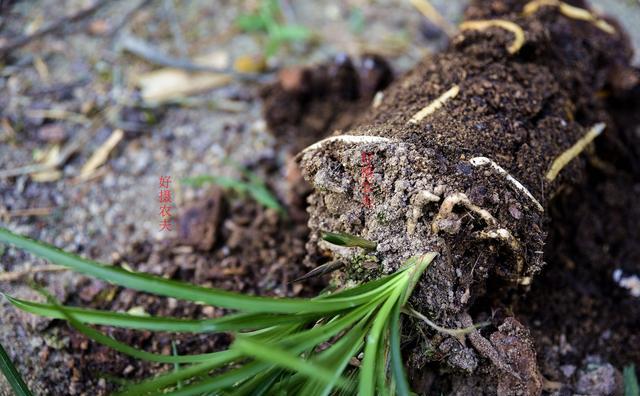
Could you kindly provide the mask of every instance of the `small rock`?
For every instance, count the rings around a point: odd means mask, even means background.
[[[538,369],[536,358],[536,354],[533,341],[526,327],[519,323],[515,318],[509,317],[499,326],[498,331],[491,334],[490,339],[495,348],[502,356],[505,361],[520,378],[517,378],[509,374],[501,375],[498,381],[497,395],[501,396],[526,396],[537,396],[542,393],[543,381]]]
[[[516,219],[520,219],[522,216],[522,212],[514,205],[510,205],[508,208],[508,210],[512,217]]]
[[[297,67],[292,67],[290,68],[286,68],[280,71],[278,75],[278,79],[281,86],[284,91],[299,94],[309,91],[311,88],[311,72],[309,69]]]
[[[55,143],[59,143],[63,142],[66,138],[67,134],[64,128],[61,124],[47,124],[38,129],[38,138],[44,142]]]
[[[203,251],[208,251],[212,248],[216,241],[219,226],[222,215],[223,195],[221,188],[214,187],[209,192],[205,199],[195,202],[186,208],[181,215],[179,219],[179,243],[191,246]]]
[[[622,388],[622,377],[618,370],[608,363],[602,364],[588,364],[587,367],[579,372],[576,384],[576,392],[580,394],[596,396],[612,396],[621,394]]]
[[[576,366],[572,365],[564,365],[560,367],[560,369],[561,371],[566,378],[568,378],[572,377],[576,370],[577,369]]]

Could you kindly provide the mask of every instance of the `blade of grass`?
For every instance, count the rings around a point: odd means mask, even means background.
[[[410,396],[410,388],[407,379],[401,352],[400,314],[401,310],[401,305],[399,301],[395,306],[392,315],[391,313],[390,330],[390,343],[391,365],[393,376],[395,380],[395,389],[400,396]]]
[[[630,364],[624,368],[623,372],[624,388],[624,396],[640,396],[640,388],[636,374],[634,364]]]
[[[151,316],[140,316],[123,313],[64,306],[64,308],[80,322],[87,324],[103,325],[135,329],[155,331],[200,333],[251,330],[270,327],[275,325],[307,322],[318,318],[319,314],[281,315],[248,313],[233,314],[218,318],[198,320]],[[18,299],[4,295],[12,304],[21,310],[42,316],[60,319],[66,318],[54,305],[29,301]]]
[[[319,365],[301,358],[295,354],[272,345],[267,345],[257,342],[245,337],[238,337],[231,346],[229,350],[236,350],[247,356],[250,356],[260,361],[273,364],[280,367],[308,376],[309,378],[328,383],[334,382],[334,373]],[[337,384],[339,386],[345,385],[345,379],[338,379]]]
[[[198,396],[215,392],[231,387],[268,369],[270,365],[260,362],[251,362],[239,368],[209,377],[199,382],[183,386],[182,389],[167,393],[161,390],[153,390],[148,393],[148,396]],[[131,396],[138,396],[138,394],[131,394]]]
[[[216,359],[212,359],[208,361],[199,363],[186,367],[182,367],[180,370],[163,375],[157,377],[126,388],[121,392],[114,396],[134,396],[147,394],[148,392],[163,389],[169,386],[176,385],[178,382],[187,380],[201,375],[205,375],[213,369],[238,359],[240,356],[237,352],[223,351]],[[226,352],[226,356],[221,355]]]
[[[51,246],[13,233],[0,227],[0,242],[9,243],[52,262],[115,284],[142,291],[188,301],[201,302],[215,306],[223,307],[247,312],[268,313],[310,313],[333,312],[337,310],[354,307],[368,302],[369,296],[353,296],[345,298],[333,298],[331,303],[317,299],[304,299],[256,297],[211,288],[207,288],[137,272],[130,272],[114,266],[106,266],[91,260],[84,259]]]
[[[367,316],[359,322],[336,342],[327,349],[319,353],[311,358],[312,362],[316,363],[328,369],[332,370],[334,377],[334,381],[325,384],[319,381],[305,382],[299,394],[308,395],[328,396],[334,389],[337,381],[353,356],[362,348],[366,334],[370,327],[369,317]],[[294,374],[293,378],[301,376],[298,374]]]
[[[234,396],[244,396],[248,395],[255,396],[260,396],[266,394],[277,380],[283,376],[284,370],[278,367],[273,367],[261,373],[246,381],[236,389],[234,389]]]
[[[438,254],[439,253],[434,252],[430,252],[421,256],[413,257],[408,260],[407,267],[408,265],[407,271],[410,271],[409,278],[407,286],[404,290],[403,294],[401,298],[401,305],[403,306],[406,304],[421,276]]]
[[[322,234],[322,239],[328,242],[339,246],[350,247],[360,247],[367,250],[375,250],[377,246],[377,243],[357,236],[345,233],[337,233],[333,232],[323,231]]]
[[[231,353],[223,354],[230,351],[216,352],[203,354],[174,356],[152,353],[135,348],[120,342],[106,335],[101,332],[83,324],[74,318],[75,317],[55,300],[50,294],[40,287],[36,287],[36,290],[45,296],[54,307],[60,312],[73,328],[89,338],[113,349],[139,359],[161,363],[194,363],[208,361],[212,359],[221,359],[221,353],[224,360]]]
[[[387,378],[388,345],[389,328],[388,321],[383,328],[383,336],[380,341],[380,345],[378,347],[378,355],[375,364],[377,390],[376,395],[389,396],[389,386]]]
[[[360,370],[359,390],[358,393],[360,396],[375,395],[375,380],[374,376],[375,372],[376,364],[377,351],[380,344],[380,339],[383,331],[386,326],[388,317],[394,306],[402,294],[404,288],[398,287],[388,298],[377,313],[371,330],[367,336],[364,354],[364,358]]]
[[[1,344],[0,345],[0,370],[4,375],[14,392],[16,396],[32,396],[32,394],[23,380],[10,358]]]
[[[222,176],[204,175],[199,175],[199,176],[184,178],[180,180],[181,183],[189,186],[196,187],[201,187],[207,183],[214,184],[227,189],[231,189],[239,193],[244,193],[248,192],[249,188],[248,184],[234,178]]]

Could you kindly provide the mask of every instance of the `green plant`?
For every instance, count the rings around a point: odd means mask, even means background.
[[[286,214],[286,211],[273,194],[269,190],[264,182],[257,176],[247,170],[243,170],[244,175],[249,180],[247,182],[231,177],[208,175],[203,175],[181,179],[180,183],[195,187],[200,187],[208,183],[218,185],[226,189],[232,190],[239,194],[248,194],[257,202],[267,208],[273,209],[282,215]]]
[[[305,41],[310,38],[311,32],[304,26],[293,24],[284,24],[280,22],[282,12],[278,0],[262,0],[258,12],[251,14],[241,15],[236,21],[236,25],[242,30],[246,32],[262,32],[267,34],[267,43],[265,53],[267,57],[273,56],[283,44],[290,42]]]
[[[0,369],[17,396],[30,396],[32,395],[27,386],[18,372],[2,345],[0,343]]]
[[[624,396],[640,396],[640,386],[636,375],[635,368],[634,364],[630,364],[624,368],[623,372],[624,386]]]
[[[22,310],[44,316],[65,319],[78,331],[95,341],[136,358],[175,365],[172,371],[127,388],[121,395],[195,395],[228,392],[240,395],[284,394],[327,395],[339,392],[366,395],[397,393],[401,395],[409,395],[400,348],[400,314],[418,280],[436,255],[431,253],[411,259],[395,273],[355,287],[309,299],[254,297],[185,283],[105,265],[73,255],[46,244],[29,239],[0,228],[0,242],[8,243],[62,266],[122,286],[169,297],[227,308],[238,312],[221,318],[197,320],[134,315],[63,306],[45,292],[48,303],[38,303],[5,296],[11,303]],[[117,341],[88,325],[103,325],[155,331],[210,333],[231,331],[235,340],[226,351],[194,355],[165,355],[147,352]],[[365,357],[353,367],[348,366],[362,350]]]
[[[366,250],[375,250],[377,246],[377,243],[360,237],[345,233],[336,233],[332,232],[322,231],[322,239],[326,241],[339,246],[348,247],[360,247]]]

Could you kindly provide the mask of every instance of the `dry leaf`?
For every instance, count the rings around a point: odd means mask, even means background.
[[[137,76],[136,84],[141,88],[141,94],[143,99],[148,102],[160,103],[199,93],[228,84],[233,80],[232,76],[223,73],[203,72],[190,72],[173,68],[164,68]],[[217,51],[208,54],[195,57],[194,64],[198,65],[223,69],[228,66],[229,60],[228,53]]]
[[[124,132],[120,129],[116,129],[110,136],[93,154],[82,168],[79,177],[81,179],[88,179],[95,171],[99,167],[105,163],[110,153],[122,139],[124,136]]]

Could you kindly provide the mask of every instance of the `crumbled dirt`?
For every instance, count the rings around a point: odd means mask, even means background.
[[[623,33],[610,35],[590,24],[567,19],[550,6],[531,17],[520,16],[523,1],[479,2],[468,10],[467,18],[501,18],[512,20],[524,29],[527,43],[514,56],[506,52],[514,34],[494,27],[485,31],[467,31],[454,38],[452,47],[445,53],[429,57],[385,92],[380,106],[370,110],[361,123],[347,132],[346,136],[305,152],[301,158],[303,174],[315,189],[309,200],[311,239],[307,246],[313,256],[321,254],[347,262],[348,267],[360,265],[363,251],[335,249],[319,239],[320,231],[347,232],[379,243],[375,255],[382,270],[387,273],[396,269],[409,257],[431,251],[441,253],[424,275],[412,301],[415,307],[449,327],[460,327],[460,315],[474,311],[476,320],[492,319],[492,329],[505,327],[504,317],[489,316],[503,304],[488,304],[481,298],[487,292],[499,299],[525,291],[515,284],[527,285],[544,266],[545,241],[549,231],[552,199],[564,194],[570,186],[586,182],[586,154],[567,165],[552,183],[544,179],[552,161],[584,135],[589,127],[600,121],[607,124],[604,141],[616,141],[621,132],[607,111],[603,92],[619,96],[622,85],[616,71],[625,70],[629,76],[636,73],[630,65],[631,50]],[[496,393],[539,395],[543,386],[533,367],[519,387],[501,378],[501,370],[482,370],[484,386],[489,378],[497,379]],[[521,183],[546,211],[539,211],[534,200],[489,166],[477,167],[471,160],[476,157],[489,157]],[[412,124],[411,117],[456,84],[460,92],[423,120]],[[481,365],[492,364],[499,367],[500,346],[485,342],[485,351],[477,347]],[[451,357],[456,351],[449,349],[447,360],[459,369],[472,365],[460,362],[462,355]],[[363,157],[373,153],[373,178],[366,177]],[[524,332],[515,332],[516,344],[532,345]],[[513,369],[523,364],[507,357],[504,364]],[[348,142],[351,136],[369,136],[369,141]],[[429,350],[410,349],[412,354],[430,354]],[[433,348],[439,349],[437,341],[431,340]],[[533,351],[529,351],[529,363],[533,362]],[[371,193],[365,186],[368,182],[373,186]],[[419,195],[432,198],[419,201]],[[417,356],[410,361],[425,361]]]

